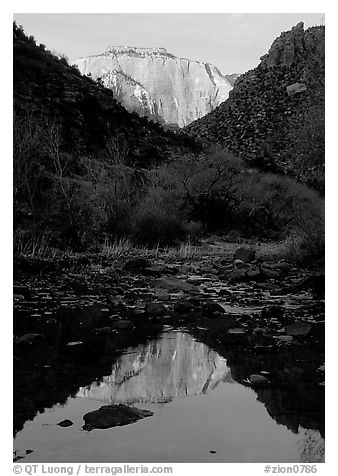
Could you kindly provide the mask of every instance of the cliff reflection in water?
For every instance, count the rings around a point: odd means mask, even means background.
[[[146,346],[142,345],[125,352],[113,366],[111,375],[105,377],[99,382],[95,382],[89,386],[80,388],[77,396],[88,398],[94,398],[109,403],[115,402],[119,403],[132,404],[139,402],[146,403],[163,403],[171,400],[176,397],[204,394],[214,389],[221,382],[233,382],[230,371],[225,359],[202,343],[196,341],[189,334],[181,332],[171,332],[165,334],[158,340],[149,342]]]

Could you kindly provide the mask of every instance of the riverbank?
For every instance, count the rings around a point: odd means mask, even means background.
[[[279,423],[295,430],[299,427],[316,429],[324,435],[324,275],[318,264],[304,270],[284,260],[278,260],[271,247],[223,243],[221,239],[204,241],[200,247],[187,247],[176,250],[112,250],[99,255],[70,257],[59,260],[21,260],[15,270],[14,295],[14,431],[20,431],[27,420],[34,418],[36,413],[57,403],[62,403],[77,390],[110,373],[112,364],[127,346],[133,346],[157,337],[165,327],[185,330],[199,342],[203,342],[226,358],[234,380],[242,385],[253,388],[271,416]]]

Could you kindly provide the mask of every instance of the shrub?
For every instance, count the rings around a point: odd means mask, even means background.
[[[198,243],[204,232],[204,228],[201,222],[195,221],[190,221],[183,224],[183,228],[185,233],[185,236],[189,243],[196,244]]]
[[[137,242],[147,245],[154,245],[158,244],[163,245],[172,245],[177,243],[184,238],[185,234],[183,225],[176,216],[170,215],[165,212],[157,210],[143,210],[138,212],[135,218],[135,223],[133,229],[133,235]]]

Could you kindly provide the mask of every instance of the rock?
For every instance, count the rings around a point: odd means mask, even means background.
[[[77,347],[83,345],[83,342],[81,341],[71,341],[73,342],[68,342],[66,345],[69,347]]]
[[[267,378],[261,375],[257,374],[251,374],[249,378],[249,382],[253,385],[265,385],[269,382]]]
[[[297,53],[304,50],[304,22],[300,22],[290,30],[292,31],[283,32],[272,44],[267,54],[260,58],[262,67],[269,68],[280,65],[290,67],[295,61]]]
[[[198,286],[206,282],[210,281],[210,279],[204,277],[198,276],[191,276],[186,280],[188,284],[189,283],[192,284],[196,286]]]
[[[13,458],[13,462],[16,462],[22,459],[25,459],[23,458],[25,457],[18,455]]]
[[[142,274],[146,276],[160,277],[162,275],[166,272],[166,268],[163,266],[152,265],[152,266],[144,268],[142,271]]]
[[[126,330],[130,330],[134,328],[134,327],[133,323],[129,320],[119,320],[112,323],[112,325],[113,329]]]
[[[233,261],[231,261],[231,259],[227,257],[228,258],[224,258],[219,262],[217,262],[217,261],[213,263],[213,267],[217,268],[218,269],[231,269],[233,266]]]
[[[230,296],[228,297],[232,296],[232,292],[227,289],[223,288],[221,288],[219,292],[219,295],[222,296]]]
[[[190,303],[191,304],[195,307],[199,307],[201,304],[201,300],[197,298],[193,297],[191,298],[189,298],[186,302]]]
[[[230,328],[228,331],[229,334],[241,335],[246,333],[246,330],[243,328]]]
[[[325,274],[323,273],[319,273],[315,274],[312,274],[305,277],[299,281],[296,285],[297,290],[311,289],[317,294],[320,296],[324,296],[325,292]]]
[[[13,299],[16,300],[25,300],[25,297],[23,295],[17,294],[13,294]]]
[[[151,268],[152,264],[150,261],[144,258],[133,258],[125,263],[124,268],[124,270],[129,271],[138,271],[143,270],[147,268]]]
[[[228,314],[220,314],[218,323],[222,326],[222,329],[227,330],[231,328],[235,328],[237,324],[236,319],[232,316]]]
[[[105,429],[117,426],[124,426],[135,422],[146,417],[152,416],[153,412],[146,410],[142,410],[134,407],[130,407],[121,404],[119,405],[106,405],[101,407],[97,410],[88,413],[83,416],[83,420],[86,422],[82,429],[89,431],[94,428]]]
[[[68,427],[73,425],[73,422],[71,420],[67,419],[64,420],[56,424],[59,426],[64,427]]]
[[[161,288],[165,289],[169,289],[173,291],[184,291],[188,292],[192,291],[196,291],[196,287],[191,284],[190,284],[183,280],[175,278],[164,278],[157,280],[152,283],[153,287],[157,289]]]
[[[294,336],[304,336],[308,335],[311,330],[312,326],[311,324],[303,322],[299,322],[299,323],[292,324],[285,327],[285,331],[287,335]]]
[[[110,291],[113,296],[119,295],[123,295],[125,291],[126,290],[121,287],[115,286],[111,288]]]
[[[14,285],[13,288],[13,294],[18,295],[23,295],[25,299],[30,299],[32,294],[30,289],[26,286]]]
[[[247,279],[252,281],[256,281],[260,279],[262,275],[261,274],[260,270],[249,270],[248,272],[247,270],[246,277]]]
[[[166,313],[166,309],[164,305],[160,303],[152,302],[154,303],[147,303],[145,307],[145,314],[149,316],[161,316],[165,314]]]
[[[307,90],[307,87],[305,83],[301,83],[297,82],[286,87],[286,89],[288,96],[292,96],[296,94],[301,93]]]
[[[29,333],[23,335],[17,339],[15,341],[16,344],[28,344],[30,345],[40,343],[45,339],[44,335],[36,333]]]
[[[312,323],[311,328],[311,329],[308,335],[309,337],[313,337],[314,339],[323,340],[325,339],[325,323],[321,321],[320,322]]]
[[[264,277],[266,279],[276,279],[280,278],[281,275],[279,270],[275,270],[264,267],[261,267],[260,271],[263,278]]]
[[[233,264],[238,268],[242,268],[246,266],[245,265],[244,261],[243,261],[240,259],[235,259]]]
[[[254,327],[253,334],[256,336],[261,336],[266,333],[267,328],[263,327],[256,327],[255,329]]]
[[[203,303],[202,304],[203,314],[209,317],[213,315],[216,312],[223,314],[225,313],[225,311],[223,307],[219,304],[213,301],[207,301]]]
[[[284,309],[280,306],[276,305],[272,305],[272,306],[265,307],[261,312],[261,318],[264,319],[275,319],[279,320],[283,318],[284,313]]]
[[[186,300],[182,300],[177,302],[176,302],[174,306],[174,311],[179,314],[185,314],[190,312],[194,310],[194,305],[190,302]]]
[[[237,249],[235,253],[234,254],[234,260],[240,260],[243,262],[250,262],[254,260],[255,258],[255,250],[254,250],[250,248],[246,248],[240,247],[242,248]]]
[[[120,320],[120,316],[118,314],[114,314],[110,316],[109,315],[109,320],[116,321],[116,320]]]
[[[280,262],[273,264],[272,267],[274,269],[276,269],[286,273],[287,272],[291,270],[292,266],[291,264],[286,261],[280,261]]]
[[[86,279],[82,277],[75,280],[73,280],[69,282],[68,283],[69,288],[73,290],[75,294],[80,295],[88,294],[89,292],[89,288],[85,280]]]
[[[293,336],[289,335],[281,335],[279,336],[274,336],[274,338],[280,341],[288,342],[292,342],[293,340]]]
[[[236,269],[227,274],[227,278],[231,281],[244,281],[246,278],[246,273],[244,270],[240,269]]]

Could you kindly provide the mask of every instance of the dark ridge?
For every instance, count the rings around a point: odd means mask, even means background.
[[[207,143],[216,143],[226,148],[247,161],[250,165],[292,176],[323,193],[324,189],[324,141],[325,31],[323,26],[312,27],[304,31],[302,22],[289,31],[284,32],[273,43],[268,53],[261,58],[261,63],[255,68],[240,76],[236,81],[228,99],[212,112],[190,124],[184,129],[190,134]]]

